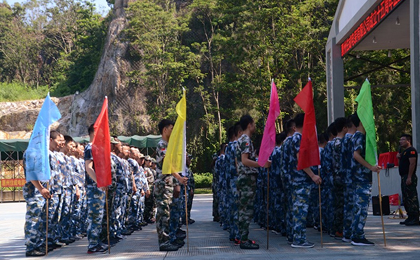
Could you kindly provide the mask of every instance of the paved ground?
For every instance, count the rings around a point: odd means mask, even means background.
[[[42,258],[49,259],[181,259],[255,259],[259,258],[268,259],[355,259],[359,258],[368,259],[418,259],[420,252],[420,226],[412,227],[401,226],[398,219],[390,219],[388,215],[384,217],[387,240],[387,247],[384,247],[380,217],[369,215],[365,230],[368,238],[377,244],[372,247],[355,247],[332,238],[324,236],[324,245],[321,249],[319,233],[312,228],[308,229],[308,239],[317,245],[312,249],[293,249],[288,245],[283,237],[270,233],[269,246],[267,251],[267,233],[255,225],[251,225],[250,238],[256,240],[260,245],[260,249],[252,251],[242,250],[228,241],[228,234],[219,227],[218,223],[212,222],[211,209],[211,195],[196,195],[193,206],[192,217],[197,222],[189,226],[189,252],[186,245],[177,252],[158,252],[157,237],[154,225],[149,225],[142,230],[134,233],[111,249],[111,254],[101,254],[87,255],[87,242],[86,238],[52,252],[47,256]],[[0,207],[0,259],[24,259],[24,249],[23,229],[25,209],[25,203],[2,203]]]

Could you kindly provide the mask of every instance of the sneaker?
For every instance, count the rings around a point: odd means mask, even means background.
[[[26,252],[26,257],[38,257],[45,256],[46,254],[45,252],[37,250],[38,249],[33,249],[35,250],[27,251]]]
[[[291,246],[293,248],[313,248],[315,244],[307,241],[306,241],[302,243],[292,243]]]
[[[91,248],[88,249],[87,254],[91,254],[101,252],[101,253],[105,253],[108,249],[107,245],[106,247],[104,247],[100,244],[96,245],[95,247]]]
[[[240,248],[243,249],[259,249],[259,245],[257,244],[253,241],[248,240],[245,242],[241,242],[240,244]]]
[[[401,225],[405,225],[405,224],[407,220],[408,219],[405,220],[400,222],[399,224]]]
[[[277,235],[280,235],[281,233],[281,232],[274,230],[272,230],[272,234],[273,233]]]
[[[365,238],[361,239],[357,239],[356,238],[352,239],[352,240],[351,244],[355,246],[374,246],[374,243],[370,241]]]
[[[190,225],[195,223],[195,220],[193,219],[189,219],[188,221],[188,225],[189,223]]]
[[[237,246],[241,244],[241,241],[238,239],[234,239],[234,245]]]
[[[184,241],[180,239],[177,239],[171,243],[174,244],[178,246],[180,248],[185,245],[185,242]]]
[[[176,245],[172,244],[168,242],[165,242],[165,243],[159,246],[159,250],[162,251],[176,251],[180,248]]]
[[[291,245],[293,244],[293,240],[291,237],[290,239],[286,239],[288,244]]]
[[[419,224],[419,220],[415,220],[415,219],[411,221],[405,221],[404,225],[405,224],[407,226],[418,226]]]
[[[353,241],[348,237],[344,237],[340,240],[342,240],[342,242],[349,243]]]

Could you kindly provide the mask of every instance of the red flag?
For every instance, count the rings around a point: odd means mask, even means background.
[[[302,90],[295,98],[294,100],[302,109],[305,113],[304,123],[302,132],[302,136],[299,153],[298,165],[297,169],[300,170],[307,168],[311,166],[320,165],[320,161],[318,143],[317,137],[316,124],[315,111],[313,101],[312,84],[310,80],[307,84]]]
[[[111,185],[112,181],[111,176],[111,158],[110,135],[108,117],[108,100],[106,96],[102,108],[102,109],[94,125],[95,135],[92,144],[92,152],[95,168],[96,177],[97,181],[97,187],[102,187]]]
[[[269,112],[266,123],[262,140],[259,154],[258,163],[260,166],[264,166],[272,152],[275,146],[276,142],[276,134],[275,121],[280,113],[280,109],[278,97],[277,90],[276,86],[273,81],[271,86],[270,105]]]

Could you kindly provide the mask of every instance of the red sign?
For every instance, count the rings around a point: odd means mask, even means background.
[[[4,187],[23,187],[25,185],[26,181],[27,180],[23,178],[21,179],[1,179],[1,185],[2,189]]]
[[[349,52],[353,48],[370,32],[389,14],[395,9],[397,5],[404,0],[383,0],[375,9],[357,28],[341,45],[341,56],[343,56]]]

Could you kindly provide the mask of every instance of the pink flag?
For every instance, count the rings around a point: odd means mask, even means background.
[[[262,140],[259,153],[258,164],[263,167],[268,160],[276,144],[276,133],[275,122],[280,113],[280,109],[278,95],[276,86],[273,81],[271,86],[270,105],[269,112],[266,123]]]

